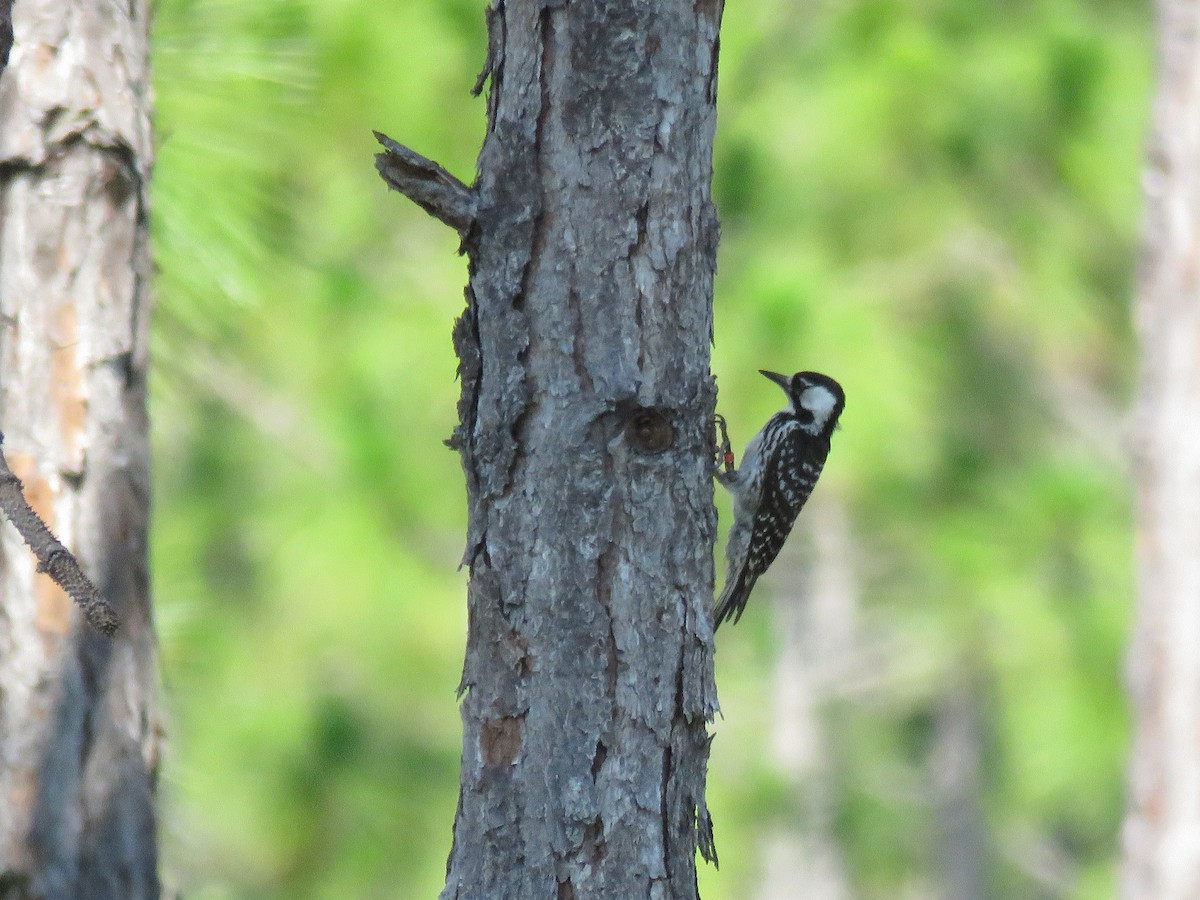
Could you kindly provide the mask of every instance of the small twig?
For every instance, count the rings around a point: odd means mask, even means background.
[[[0,449],[0,509],[15,526],[38,560],[37,570],[48,575],[80,606],[89,624],[103,634],[112,636],[120,624],[119,619],[112,607],[102,598],[98,590],[83,572],[76,558],[53,534],[42,519],[26,500],[20,479],[12,472]],[[0,432],[0,445],[4,435]]]
[[[483,91],[488,79],[496,73],[499,62],[503,54],[503,28],[497,24],[498,13],[495,4],[489,4],[485,11],[486,26],[488,35],[488,47],[485,62],[471,91],[471,95],[476,97],[480,95]]]
[[[375,136],[387,151],[376,154],[376,168],[390,187],[402,193],[431,215],[454,228],[464,237],[475,220],[476,200],[474,191],[439,165],[376,131]]]

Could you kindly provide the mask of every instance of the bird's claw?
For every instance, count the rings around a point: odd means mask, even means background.
[[[734,463],[735,459],[728,433],[726,420],[721,414],[714,414],[714,422],[719,435],[714,452],[714,475],[719,478],[723,475],[727,476],[732,475],[735,471]]]

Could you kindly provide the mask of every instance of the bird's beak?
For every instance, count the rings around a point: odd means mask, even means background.
[[[781,387],[785,392],[789,391],[790,385],[790,377],[767,370],[759,370],[761,374]]]

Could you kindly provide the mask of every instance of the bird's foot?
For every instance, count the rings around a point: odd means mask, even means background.
[[[714,414],[714,421],[719,438],[714,439],[714,476],[723,481],[737,473],[734,464],[735,459],[728,434],[726,420],[721,414]]]

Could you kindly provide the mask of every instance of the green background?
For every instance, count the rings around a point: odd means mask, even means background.
[[[1126,2],[839,1],[754,0],[727,5],[722,40],[715,191],[723,223],[713,366],[738,450],[783,398],[756,370],[826,370],[844,383],[849,404],[811,514],[737,628],[722,630],[717,662],[724,717],[716,722],[709,792],[723,868],[700,874],[707,900],[752,897],[773,834],[820,835],[833,842],[857,897],[924,897],[946,884],[949,823],[937,795],[947,723],[966,717],[973,855],[988,898],[1107,897],[1113,894],[1128,726],[1120,669],[1131,606],[1131,522],[1126,433],[1134,364],[1129,310],[1139,207],[1138,167],[1151,81],[1150,9]],[[164,880],[191,898],[434,897],[442,884],[456,798],[460,734],[455,696],[464,644],[464,492],[458,458],[446,448],[458,392],[449,334],[467,276],[455,234],[385,187],[374,171],[372,128],[388,132],[470,181],[484,129],[484,101],[468,95],[486,49],[482,0],[161,0],[153,34],[160,143],[153,206],[159,276],[152,408],[156,457],[153,557],[170,745],[163,781]],[[836,523],[854,603],[848,665],[812,690],[822,762],[799,776],[780,767],[770,741],[781,642],[771,603],[797,595],[789,573],[809,571],[815,521]]]

